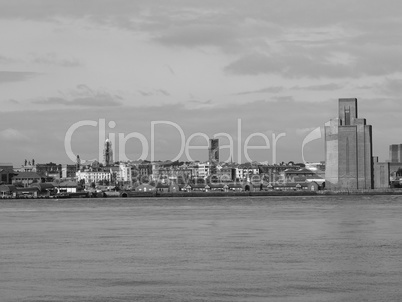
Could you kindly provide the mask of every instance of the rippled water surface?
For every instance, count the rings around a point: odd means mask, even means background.
[[[95,199],[0,201],[0,301],[240,301],[402,301],[402,196],[344,196],[340,197],[292,197],[157,199]]]

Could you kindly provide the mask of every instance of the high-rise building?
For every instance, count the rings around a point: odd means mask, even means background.
[[[209,154],[209,160],[211,169],[210,173],[212,174],[216,174],[217,171],[216,168],[219,163],[219,139],[210,139]]]
[[[389,154],[390,162],[402,162],[402,144],[392,144],[394,145],[390,145],[389,150],[390,156]]]
[[[103,151],[104,159],[104,165],[107,166],[111,166],[113,163],[113,156],[112,143],[108,140],[110,139],[106,139],[104,146],[104,153]]]
[[[357,99],[353,98],[349,99],[339,99],[339,117],[330,121],[325,128],[326,171],[325,174],[326,188],[331,189],[373,189],[373,169],[372,146],[372,125],[366,125],[366,119],[358,118],[358,114]]]

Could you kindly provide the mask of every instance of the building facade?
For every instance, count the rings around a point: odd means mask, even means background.
[[[85,183],[89,184],[94,183],[96,184],[100,181],[106,181],[110,182],[112,179],[112,175],[110,172],[104,171],[77,171],[76,174],[77,181],[84,179]]]
[[[372,126],[366,124],[366,120],[358,117],[357,99],[339,99],[339,117],[330,121],[325,127],[325,141],[326,163],[325,179],[327,189],[373,189],[373,178],[372,137]]]
[[[399,159],[400,149],[402,145],[391,145],[389,149],[390,149],[390,157],[388,161],[384,162],[379,162],[378,157],[374,157],[374,186],[376,189],[393,188],[402,188],[402,159],[400,162]]]
[[[34,183],[41,183],[43,179],[42,178],[40,175],[34,172],[21,172],[19,173],[13,177],[12,182],[12,184],[16,185],[20,185],[24,187],[28,187],[30,185]]]
[[[117,180],[119,181],[126,182],[132,182],[132,170],[130,165],[124,163],[120,163],[119,166],[119,172]]]
[[[0,184],[10,184],[12,183],[12,179],[14,175],[14,172],[12,164],[4,163],[0,163]]]

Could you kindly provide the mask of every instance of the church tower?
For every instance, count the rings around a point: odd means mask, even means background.
[[[103,154],[104,158],[104,165],[107,166],[111,166],[113,163],[113,156],[112,143],[108,140],[110,139],[106,139],[104,146],[104,150]]]

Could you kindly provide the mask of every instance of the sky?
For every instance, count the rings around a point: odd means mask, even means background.
[[[399,123],[402,104],[400,97],[402,90],[402,2],[390,0],[384,2],[368,0],[352,1],[302,0],[209,1],[173,0],[169,1],[115,0],[0,0],[0,162],[10,162],[17,168],[27,159],[41,163],[54,162],[70,165],[77,154],[84,160],[99,159],[104,138],[110,137],[115,149],[115,160],[131,159],[186,160],[190,159],[205,161],[208,157],[206,138],[216,137],[220,139],[222,161],[296,162],[325,160],[323,125],[337,116],[338,98],[358,98],[359,116],[367,119],[367,123],[373,126],[373,153],[383,160],[388,160],[388,145],[401,143]],[[244,146],[262,146],[244,152]],[[205,149],[186,148],[191,145]]]

